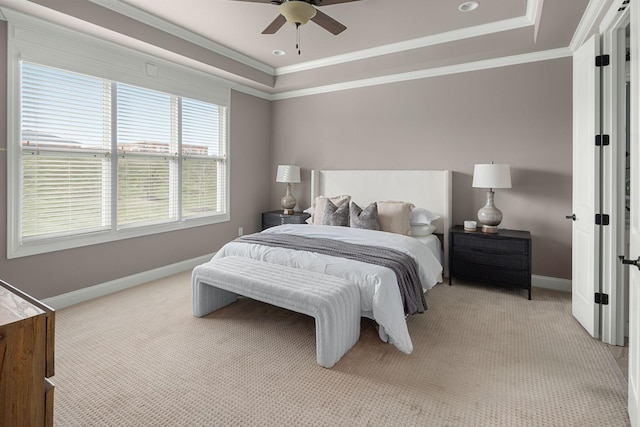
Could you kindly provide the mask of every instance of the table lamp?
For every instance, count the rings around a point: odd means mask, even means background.
[[[291,184],[296,183],[300,183],[300,169],[298,166],[290,165],[278,165],[276,182],[288,184],[285,196],[282,197],[281,201],[281,205],[284,211],[284,214],[290,215],[294,213],[294,208],[297,202],[291,193]]]
[[[502,213],[494,204],[494,188],[511,188],[511,183],[510,168],[508,164],[495,164],[492,162],[489,164],[476,164],[474,167],[473,181],[472,186],[475,188],[486,188],[490,189],[486,193],[486,205],[480,209],[477,214],[478,221],[482,224],[482,231],[486,233],[498,233],[498,226],[501,222],[503,217]]]

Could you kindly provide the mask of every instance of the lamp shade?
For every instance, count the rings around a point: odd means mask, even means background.
[[[279,165],[277,171],[277,175],[276,182],[287,183],[300,183],[300,169],[298,166],[290,165]]]
[[[511,182],[510,167],[508,164],[497,164],[491,163],[489,164],[476,164],[474,167],[473,181],[472,186],[478,188],[512,188]]]

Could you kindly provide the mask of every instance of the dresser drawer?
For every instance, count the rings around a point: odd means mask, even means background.
[[[517,270],[477,264],[461,261],[457,261],[454,266],[453,274],[457,277],[469,280],[486,283],[507,285],[511,286],[527,288],[530,286],[530,280],[531,276],[528,270]]]
[[[474,264],[524,270],[529,270],[529,258],[528,254],[510,253],[502,253],[498,255],[494,252],[475,251],[471,250],[455,248],[453,252],[457,263],[458,262],[472,263]]]
[[[454,236],[455,246],[471,248],[477,250],[505,253],[511,253],[528,254],[529,250],[529,241],[525,240],[515,239],[488,238],[471,234],[459,234]]]

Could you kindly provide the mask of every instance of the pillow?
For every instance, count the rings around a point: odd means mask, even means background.
[[[378,214],[378,218],[380,226],[380,230],[405,235],[411,235],[411,228],[410,223],[412,210],[416,207],[412,203],[393,201],[378,201],[377,204]]]
[[[376,202],[369,204],[363,211],[355,202],[351,201],[349,210],[350,216],[350,227],[355,228],[359,228],[375,230],[380,230],[380,225],[378,219],[378,211]]]
[[[312,224],[313,215],[313,211],[314,211],[313,207],[310,207],[306,209],[302,212],[309,214],[310,216],[304,221],[308,224]]]
[[[349,203],[344,203],[337,207],[331,200],[327,200],[325,204],[324,210],[323,214],[322,225],[338,226],[342,226],[349,227]]]
[[[436,227],[432,224],[428,224],[430,225],[411,225],[411,235],[416,237],[421,236],[427,236],[432,234],[436,229]]]
[[[440,216],[426,209],[422,208],[414,208],[411,215],[411,222],[410,220],[411,225],[429,225],[434,221],[440,218]]]
[[[316,197],[314,201],[312,221],[311,223],[317,225],[323,225],[323,216],[325,205],[327,200],[331,200],[333,204],[337,207],[341,206],[345,202],[349,204],[351,196],[347,195],[342,195],[329,198],[321,196]]]

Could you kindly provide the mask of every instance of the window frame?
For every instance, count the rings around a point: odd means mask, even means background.
[[[14,258],[181,230],[230,221],[230,120],[231,114],[229,82],[206,73],[78,32],[24,15],[8,25],[7,90],[7,258]],[[224,120],[225,130],[223,140],[225,157],[224,184],[224,205],[222,214],[188,218],[166,223],[120,228],[114,223],[109,230],[77,235],[33,240],[26,242],[21,241],[21,193],[22,189],[21,166],[21,110],[20,106],[21,78],[20,62],[24,61],[106,79],[117,82],[219,105],[227,108]],[[112,193],[117,192],[117,187],[112,187]]]

